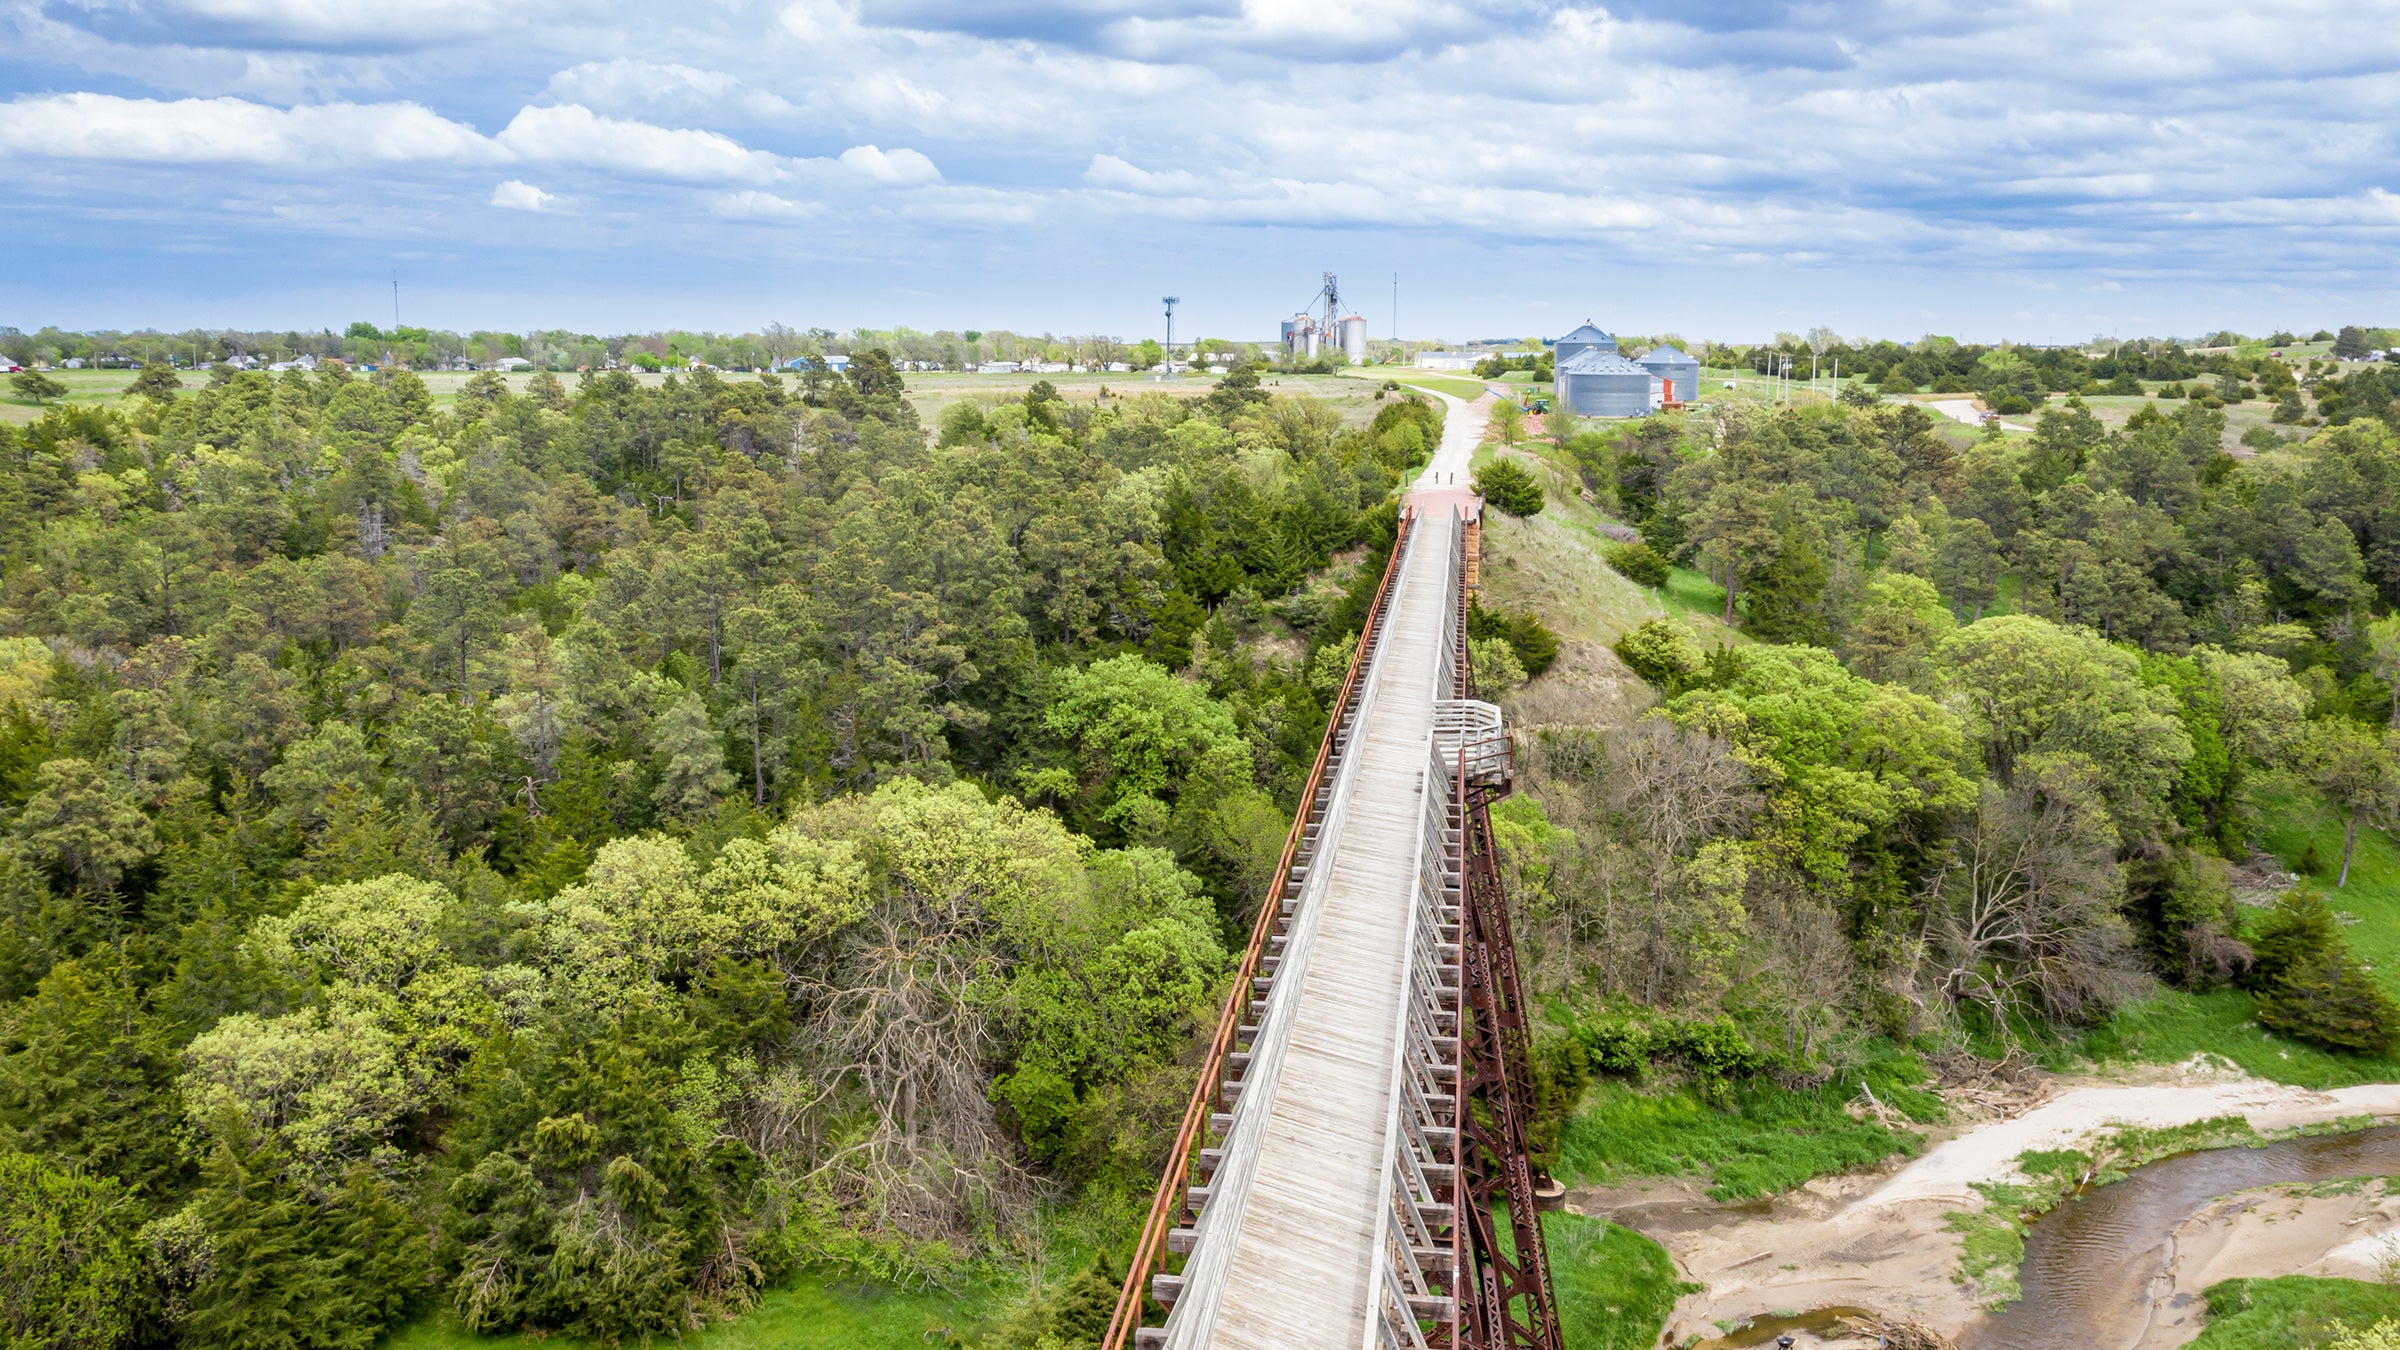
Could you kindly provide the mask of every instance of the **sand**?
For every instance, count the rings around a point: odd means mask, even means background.
[[[1571,1191],[1569,1209],[1619,1222],[1661,1242],[1686,1278],[1704,1286],[1678,1303],[1667,1324],[1670,1344],[1757,1317],[1843,1304],[1908,1314],[1956,1337],[1981,1311],[1955,1283],[1961,1239],[1945,1229],[1944,1214],[1983,1207],[1974,1183],[2021,1180],[2014,1163],[2027,1150],[2076,1147],[2115,1123],[2165,1127],[2236,1114],[2264,1132],[2358,1117],[2400,1117],[2400,1083],[2318,1092],[2247,1078],[2219,1063],[2198,1059],[2147,1083],[2055,1078],[2024,1107],[2004,1116],[1931,1131],[1936,1142],[1918,1158],[1871,1172],[1821,1178],[1771,1201],[1713,1203],[1688,1181],[1666,1180]],[[2333,1196],[2302,1202],[2305,1220],[2229,1209],[2212,1225],[2195,1218],[2190,1249],[2180,1248],[2161,1337],[2180,1329],[2183,1339],[2142,1343],[2177,1346],[2198,1332],[2197,1289],[2233,1274],[2316,1273],[2345,1242],[2383,1231]],[[2339,1258],[2346,1274],[2373,1270],[2361,1247]]]
[[[2163,1350],[2187,1344],[2199,1336],[2205,1321],[2204,1289],[2226,1279],[2285,1274],[2375,1280],[2386,1257],[2400,1254],[2400,1195],[2381,1183],[2372,1182],[2349,1189],[2282,1186],[2243,1191],[2214,1201],[2180,1226],[2174,1235],[2169,1262],[2153,1288],[2157,1308],[2137,1350]]]

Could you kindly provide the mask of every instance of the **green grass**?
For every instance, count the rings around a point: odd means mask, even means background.
[[[2076,1049],[2090,1059],[2177,1063],[2204,1052],[2225,1057],[2255,1077],[2316,1089],[2400,1080],[2400,1054],[2373,1056],[2332,1051],[2270,1033],[2254,1021],[2248,994],[2226,990],[2203,994],[2168,991],[2127,1008],[2084,1039]],[[2292,870],[2313,840],[2324,865],[2321,873],[2302,882],[2325,895],[2333,908],[2359,920],[2345,927],[2346,938],[2368,963],[2386,992],[2400,999],[2400,854],[2387,834],[2367,827],[2361,829],[2348,886],[2334,889],[2341,851],[2342,824],[2337,815],[2320,809],[2312,797],[2291,793],[2263,799],[2262,845]]]
[[[972,1334],[993,1308],[989,1293],[905,1292],[804,1277],[795,1283],[766,1292],[757,1308],[735,1320],[714,1324],[679,1343],[705,1350],[917,1350]],[[378,1350],[496,1350],[539,1343],[549,1350],[597,1350],[596,1343],[570,1336],[479,1335],[458,1329],[445,1315],[435,1315],[406,1326],[385,1339]]]
[[[1681,1294],[1702,1288],[1679,1279],[1671,1258],[1660,1245],[1631,1230],[1606,1221],[1560,1212],[1544,1214],[1544,1233],[1564,1341],[1569,1350],[1646,1350],[1656,1345],[1668,1314]]]
[[[1667,584],[1660,589],[1660,598],[1667,613],[1686,620],[1695,617],[1709,621],[1727,641],[1746,641],[1738,631],[1722,627],[1726,590],[1700,572],[1689,568],[1677,567],[1672,569]]]
[[[1604,1082],[1595,1088],[1562,1131],[1562,1173],[1586,1184],[1636,1176],[1695,1176],[1703,1179],[1711,1199],[1730,1200],[1779,1194],[1817,1176],[1873,1166],[1896,1154],[1913,1156],[1923,1147],[1923,1135],[1854,1118],[1842,1107],[1859,1092],[1857,1076],[1847,1074],[1816,1090],[1790,1090],[1762,1083],[1735,1090],[1730,1110],[1710,1105],[1688,1089],[1648,1094],[1620,1082]],[[1871,1065],[1865,1072],[1879,1099],[1924,1124],[1942,1118],[1940,1100],[1914,1085],[1923,1079],[1913,1060],[1896,1059]]]
[[[1470,401],[1482,396],[1486,391],[1482,381],[1385,368],[1373,368],[1369,373],[1393,380],[1403,384],[1450,394]]]
[[[2016,1276],[2023,1257],[2025,1230],[2014,1213],[1995,1203],[1981,1211],[1955,1211],[1944,1214],[1944,1229],[1961,1235],[1960,1267],[1957,1282],[1971,1289],[1977,1301],[1993,1309],[2014,1302],[2022,1294]]]
[[[2343,1330],[2366,1328],[2385,1318],[2400,1318],[2400,1288],[2352,1280],[2288,1276],[2271,1279],[2234,1279],[2207,1288],[2207,1321],[2191,1350],[2285,1350],[2326,1344]]]

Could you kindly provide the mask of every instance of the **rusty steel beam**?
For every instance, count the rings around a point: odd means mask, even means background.
[[[1513,785],[1513,767],[1496,789],[1468,782],[1463,751],[1459,779],[1460,842],[1461,1076],[1457,1156],[1467,1195],[1463,1216],[1456,1345],[1462,1350],[1564,1350],[1527,1146],[1526,1126],[1533,1103],[1529,1035],[1510,918],[1487,809]],[[1475,696],[1467,632],[1470,587],[1462,574],[1457,629],[1458,698]],[[1505,1204],[1509,1233],[1504,1245],[1495,1208]]]

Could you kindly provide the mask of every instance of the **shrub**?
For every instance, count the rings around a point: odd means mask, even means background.
[[[1531,613],[1514,613],[1486,607],[1478,602],[1471,605],[1468,616],[1468,634],[1471,639],[1503,638],[1512,650],[1527,679],[1538,677],[1555,662],[1559,649],[1559,637]]]
[[[1880,392],[1886,395],[1898,395],[1918,393],[1918,386],[1896,365],[1884,375],[1878,385]]]
[[[2019,415],[2031,413],[2033,406],[2031,400],[2023,394],[2011,392],[1999,396],[1993,403],[1993,410],[2004,415]]]
[[[1523,518],[1539,514],[1547,503],[1542,487],[1524,467],[1509,459],[1496,459],[1475,472],[1472,482],[1474,489],[1490,504],[1508,515]]]
[[[2144,392],[2140,379],[2130,371],[2120,371],[2104,388],[2103,393],[2114,396],[2142,396]]]
[[[1671,574],[1671,563],[1646,542],[1638,541],[1608,546],[1604,550],[1604,558],[1612,568],[1637,584],[1648,587],[1659,587],[1665,585]]]
[[[1651,619],[1622,636],[1612,649],[1629,669],[1670,698],[1704,682],[1709,662],[1680,626],[1668,619]]]

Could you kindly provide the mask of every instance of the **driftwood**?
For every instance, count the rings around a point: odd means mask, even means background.
[[[1958,1350],[1956,1343],[1923,1322],[1903,1317],[1856,1317],[1844,1316],[1838,1320],[1845,1329],[1859,1336],[1879,1338],[1884,1350]]]

